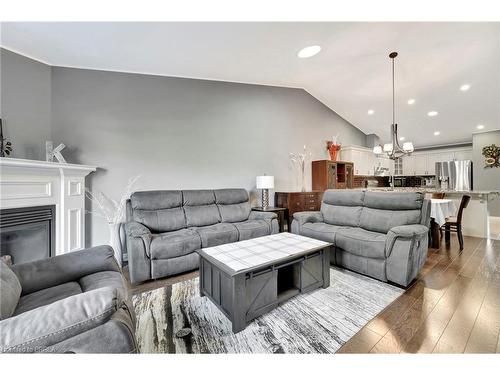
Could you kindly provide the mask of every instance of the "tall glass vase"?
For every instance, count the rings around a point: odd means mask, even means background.
[[[121,267],[122,265],[122,251],[120,237],[120,233],[121,223],[108,223],[108,227],[110,235],[109,240],[109,244],[113,249],[115,258],[117,261],[119,266]]]
[[[302,163],[301,168],[301,191],[304,192],[306,191],[305,172],[305,163]]]

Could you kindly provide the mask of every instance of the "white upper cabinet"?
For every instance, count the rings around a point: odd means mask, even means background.
[[[403,168],[403,175],[406,176],[410,176],[415,175],[415,157],[414,155],[410,155],[402,158]]]
[[[456,151],[454,154],[454,160],[472,160],[472,150],[459,150],[461,151]]]
[[[368,148],[356,146],[348,146],[341,149],[341,160],[346,161],[352,161],[354,164],[354,175],[374,176],[376,167],[382,167],[389,168],[390,172],[385,175],[419,176],[434,175],[436,162],[450,161],[455,160],[471,160],[473,151],[469,148],[451,149],[432,151],[419,151],[415,152],[411,155],[400,158],[398,162],[398,168],[395,168],[395,162],[389,159],[385,154],[377,156],[373,154],[372,150]]]

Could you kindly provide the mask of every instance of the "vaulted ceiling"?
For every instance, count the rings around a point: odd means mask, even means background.
[[[396,51],[400,54],[396,60],[396,118],[402,135],[418,147],[471,141],[473,132],[482,124],[485,130],[500,128],[500,23],[128,23],[2,23],[1,46],[52,65],[248,83],[302,88],[367,134],[374,133],[387,140],[392,116],[390,51]],[[321,45],[321,53],[306,59],[297,58],[297,51],[308,45]],[[463,84],[471,85],[467,91],[459,90]],[[429,111],[438,111],[438,116],[428,117]],[[408,104],[408,99],[414,99],[414,104]]]

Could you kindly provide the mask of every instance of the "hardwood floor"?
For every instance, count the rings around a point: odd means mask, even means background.
[[[500,241],[487,240],[473,237],[464,237],[464,250],[460,253],[456,236],[452,236],[451,245],[447,246],[442,241],[440,250],[430,249],[428,259],[417,279],[400,298],[395,301],[370,322],[340,349],[338,353],[500,353]]]
[[[464,251],[459,251],[456,235],[452,235],[451,245],[446,246],[443,239],[440,250],[430,249],[427,261],[414,283],[396,300],[364,327],[341,348],[338,353],[500,353],[500,241],[464,236]],[[148,282],[135,287],[129,286],[132,294],[141,293],[195,277],[199,273],[195,271],[174,277]],[[125,274],[128,279],[128,271],[125,266]]]

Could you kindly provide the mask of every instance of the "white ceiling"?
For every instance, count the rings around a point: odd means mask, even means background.
[[[128,23],[16,23],[2,23],[1,43],[4,47],[53,65],[239,82],[302,88],[366,133],[375,133],[387,140],[391,121],[391,76],[389,52],[397,50],[396,71],[397,120],[401,133],[418,147],[471,141],[477,124],[484,124],[486,130],[500,127],[500,23]],[[299,59],[296,55],[301,48],[313,44],[322,45],[322,51],[310,59]],[[466,83],[472,85],[469,91],[461,92],[458,87]],[[440,115],[430,118],[426,113],[432,110],[438,111]],[[406,103],[409,97],[417,101],[411,106]],[[376,112],[371,116],[367,115],[368,108]],[[437,130],[442,133],[438,137],[432,134]]]

